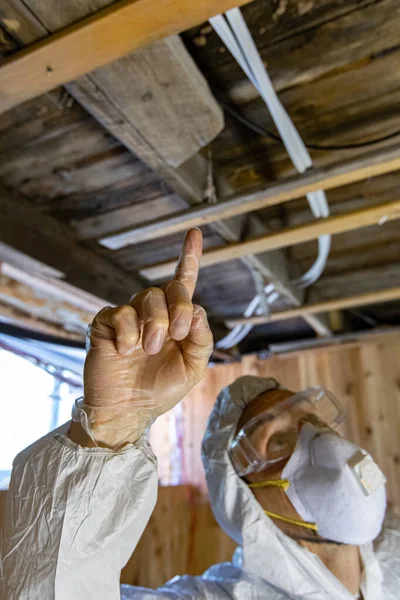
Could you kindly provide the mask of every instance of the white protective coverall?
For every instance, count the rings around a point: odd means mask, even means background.
[[[143,440],[117,453],[104,449],[80,448],[66,437],[68,424],[46,436],[19,454],[15,460],[5,519],[0,566],[1,600],[113,600],[200,599],[280,600],[286,598],[350,600],[354,598],[317,557],[280,531],[265,513],[247,486],[237,475],[230,462],[227,450],[244,406],[261,392],[277,387],[275,380],[247,376],[239,379],[220,393],[210,417],[203,444],[203,456],[212,506],[219,524],[239,545],[231,562],[213,566],[200,577],[177,577],[156,590],[119,585],[120,571],[132,553],[151,515],[157,496],[156,460],[147,442]],[[362,589],[365,600],[398,600],[400,596],[400,540],[399,521],[394,519],[387,524],[376,543],[361,548],[364,569]]]

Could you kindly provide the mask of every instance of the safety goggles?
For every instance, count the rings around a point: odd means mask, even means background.
[[[313,387],[292,396],[285,401],[258,415],[246,423],[230,444],[229,453],[231,461],[237,472],[241,476],[261,471],[267,467],[291,456],[297,444],[298,435],[304,422],[310,422],[318,427],[335,429],[343,420],[345,414],[343,408],[333,394],[322,387]]]

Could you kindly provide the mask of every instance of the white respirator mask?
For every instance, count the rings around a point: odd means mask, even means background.
[[[381,531],[386,509],[385,477],[368,453],[344,438],[327,429],[322,429],[306,422],[301,429],[296,447],[291,457],[283,469],[281,481],[288,481],[285,492],[296,510],[304,521],[316,524],[316,530],[320,536],[334,542],[356,545],[360,545],[373,541]]]

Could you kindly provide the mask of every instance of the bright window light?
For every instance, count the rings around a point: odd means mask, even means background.
[[[14,457],[22,450],[47,433],[70,419],[71,408],[74,400],[81,394],[81,390],[68,384],[68,371],[57,372],[54,368],[48,367],[48,371],[13,353],[0,349],[0,400],[1,404],[0,435],[0,488],[7,487]]]

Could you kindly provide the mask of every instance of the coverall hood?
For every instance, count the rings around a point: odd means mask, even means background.
[[[266,516],[248,486],[237,474],[231,462],[228,451],[230,443],[235,435],[236,428],[243,411],[248,404],[259,395],[268,391],[277,389],[281,386],[275,379],[250,376],[242,376],[229,386],[223,389],[218,396],[210,416],[208,422],[202,445],[202,459],[205,470],[211,504],[217,521],[227,534],[236,541],[239,545],[243,545],[249,531],[250,526],[261,519],[267,526],[273,522]]]
[[[234,562],[242,568],[257,575],[282,588],[289,594],[309,598],[318,593],[322,586],[334,597],[338,597],[338,581],[317,556],[304,548],[280,530],[266,514],[247,485],[237,474],[231,462],[228,451],[230,443],[234,436],[241,414],[249,402],[262,393],[282,387],[275,379],[250,376],[243,376],[220,392],[210,416],[202,446],[202,457],[205,470],[211,505],[216,519],[224,531],[241,546],[235,553]],[[375,582],[380,584],[381,577],[378,564]],[[372,546],[360,551],[370,552]]]

